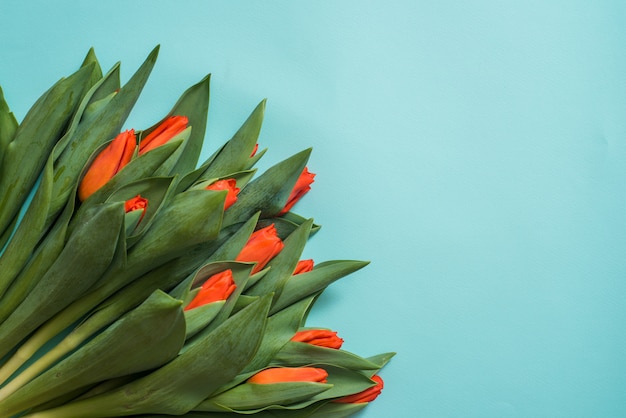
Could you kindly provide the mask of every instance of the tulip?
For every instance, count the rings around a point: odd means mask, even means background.
[[[247,262],[255,262],[257,263],[252,270],[251,275],[263,269],[267,263],[283,249],[284,245],[281,239],[279,238],[274,224],[272,224],[256,231],[251,235],[247,243],[236,258],[236,261]]]
[[[102,150],[94,160],[82,180],[78,189],[78,197],[82,202],[105,184],[118,172],[131,161],[137,145],[134,130],[131,129],[120,133],[106,148]]]
[[[186,311],[213,302],[225,300],[231,295],[236,288],[236,285],[233,278],[232,270],[228,269],[220,273],[215,274],[205,281],[205,283],[201,286],[199,291],[189,304],[183,309]]]
[[[231,178],[229,179],[219,180],[206,187],[207,190],[227,190],[227,193],[224,205],[224,210],[228,209],[231,206],[237,201],[237,195],[240,189],[236,187],[236,180]]]
[[[341,348],[344,340],[337,336],[337,332],[323,329],[312,329],[310,330],[306,330],[298,331],[291,340],[292,341],[305,343],[322,347],[337,349]]]
[[[251,153],[250,158],[254,157],[256,154],[258,150],[259,145],[257,144],[259,143],[256,143]]]
[[[255,374],[246,381],[249,383],[266,384],[290,382],[309,382],[326,383],[327,381],[328,373],[324,369],[312,367],[276,367],[274,368],[269,368]]]
[[[148,200],[138,195],[130,199],[125,202],[125,212],[127,213],[138,210],[144,211],[139,219],[139,223],[144,215],[148,204]]]
[[[164,144],[187,128],[188,120],[187,116],[171,116],[158,126],[148,135],[141,140],[139,147],[139,156],[155,148]]]
[[[346,403],[361,403],[370,402],[374,400],[381,392],[384,386],[384,383],[381,377],[376,375],[371,378],[377,384],[361,392],[351,395],[337,399],[333,402]]]
[[[311,259],[308,259],[304,260],[300,260],[297,264],[296,268],[294,270],[293,275],[297,275],[303,273],[309,272],[309,271],[313,270],[314,265],[314,261]]]
[[[307,167],[305,167],[293,188],[287,202],[284,207],[279,213],[280,216],[288,212],[293,206],[297,202],[312,188],[310,186],[314,181],[315,174],[309,172]]]

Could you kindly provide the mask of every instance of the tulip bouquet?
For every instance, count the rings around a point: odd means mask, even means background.
[[[265,152],[256,148],[266,103],[260,102],[237,132],[205,161],[199,164],[208,112],[209,76],[185,91],[167,115],[146,130],[121,130],[156,61],[157,47],[124,86],[120,86],[119,63],[104,75],[92,49],[77,72],[57,82],[37,100],[20,124],[15,120],[0,89],[0,385],[0,417],[35,417],[44,418],[142,416],[230,417],[240,415],[267,417],[345,417],[358,411],[379,395],[384,383],[377,373],[394,353],[365,358],[341,349],[342,341],[333,330],[306,328],[306,317],[323,290],[333,282],[365,266],[367,262],[346,260],[318,262],[300,259],[306,242],[320,227],[291,209],[309,191],[315,175],[307,169],[310,148],[278,163],[257,176],[254,165]]]

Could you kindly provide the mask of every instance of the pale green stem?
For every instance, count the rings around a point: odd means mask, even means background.
[[[51,339],[57,335],[85,314],[103,299],[102,295],[96,291],[88,294],[73,303],[48,321],[20,346],[16,352],[0,369],[0,384],[5,381],[21,366],[27,361],[42,347]]]
[[[5,399],[17,390],[46,370],[64,356],[73,350],[90,336],[91,332],[73,333],[64,338],[60,343],[45,354],[18,375],[12,380],[7,383],[4,387],[0,388],[0,402]],[[22,360],[23,354],[20,358]]]

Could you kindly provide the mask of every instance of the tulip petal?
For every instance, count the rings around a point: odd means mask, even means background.
[[[309,219],[285,239],[284,244],[284,248],[269,262],[272,267],[263,279],[246,291],[246,294],[253,295],[261,295],[272,292],[274,293],[274,300],[278,300],[283,290],[283,288],[292,275],[309,237],[313,220]]]

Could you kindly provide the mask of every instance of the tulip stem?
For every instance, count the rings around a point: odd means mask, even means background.
[[[13,356],[0,368],[0,384],[6,381],[13,373],[33,356],[41,348],[50,340],[84,315],[101,301],[102,297],[98,292],[91,292],[73,303],[60,312],[48,321],[20,346]]]
[[[66,354],[70,352],[89,337],[89,332],[80,334],[70,334],[65,338],[56,346],[46,353],[5,385],[4,387],[0,388],[0,402],[5,399],[13,393],[53,365]],[[23,362],[29,359],[22,354],[19,359]]]

